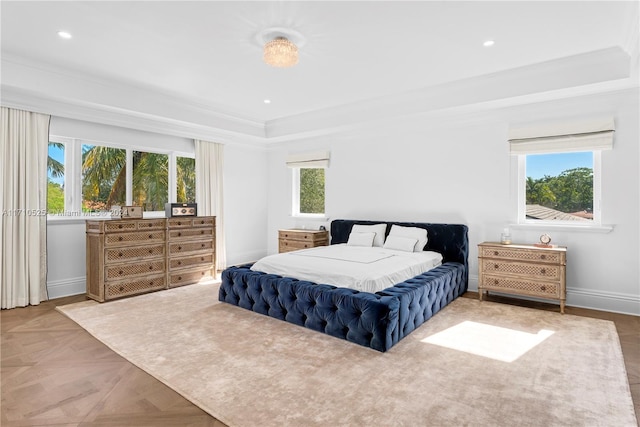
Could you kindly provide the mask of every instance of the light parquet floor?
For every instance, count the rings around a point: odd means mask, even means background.
[[[75,323],[55,310],[56,306],[84,300],[85,296],[73,296],[45,302],[40,305],[1,311],[0,316],[0,385],[1,389],[0,424],[4,427],[24,426],[95,427],[138,426],[161,427],[165,426],[196,427],[202,426],[223,427],[223,423],[212,417],[171,389],[115,353]],[[637,417],[640,420],[640,317],[577,308],[566,307],[568,314],[611,320],[615,323],[619,334]],[[557,306],[490,295],[487,300],[533,307],[546,310],[558,310]],[[464,297],[477,298],[477,293],[468,292]]]

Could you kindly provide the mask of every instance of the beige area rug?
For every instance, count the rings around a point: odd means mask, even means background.
[[[386,353],[382,353],[217,301],[218,284],[194,285],[101,304],[87,301],[58,308],[108,346],[229,426],[637,426],[619,341],[613,322],[459,298]]]

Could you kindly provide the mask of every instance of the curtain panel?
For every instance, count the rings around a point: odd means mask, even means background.
[[[222,144],[199,140],[195,140],[196,197],[199,214],[216,216],[216,269],[221,270],[226,269],[226,255],[224,229],[223,206],[223,175],[224,153],[224,145]]]
[[[47,299],[46,276],[46,220],[47,198],[47,165],[50,116],[42,114],[2,107],[0,119],[1,124],[0,145],[0,171],[1,177],[0,212],[2,212],[2,224],[0,228],[0,303],[2,309],[35,305]]]

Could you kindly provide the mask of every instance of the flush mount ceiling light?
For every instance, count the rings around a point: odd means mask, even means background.
[[[71,39],[72,37],[72,36],[69,32],[60,30],[62,31],[58,31],[57,34],[60,38],[67,39]]]
[[[266,29],[257,34],[256,39],[259,44],[263,47],[263,59],[265,63],[271,66],[284,68],[293,66],[297,64],[299,60],[298,52],[300,47],[304,44],[305,40],[300,33],[289,29],[277,27]]]
[[[263,59],[266,64],[276,67],[290,67],[298,63],[298,49],[296,45],[284,37],[278,37],[264,44],[264,50]]]

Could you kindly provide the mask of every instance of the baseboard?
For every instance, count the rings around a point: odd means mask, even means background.
[[[566,305],[568,306],[592,309],[602,311],[612,312],[630,315],[640,316],[640,296],[636,295],[602,291],[590,290],[568,287]],[[478,276],[470,275],[468,291],[477,292],[478,288]],[[516,296],[519,298],[540,302],[548,302],[551,300],[522,296]],[[514,296],[511,294],[505,294],[497,292],[491,292],[494,293],[509,296]]]
[[[74,295],[77,295],[86,293],[86,279],[83,275],[82,277],[71,278],[60,280],[47,282],[47,286],[48,298],[51,299]]]
[[[567,305],[569,306],[593,309],[631,315],[640,316],[640,296],[638,295],[601,291],[572,288],[567,288]]]

